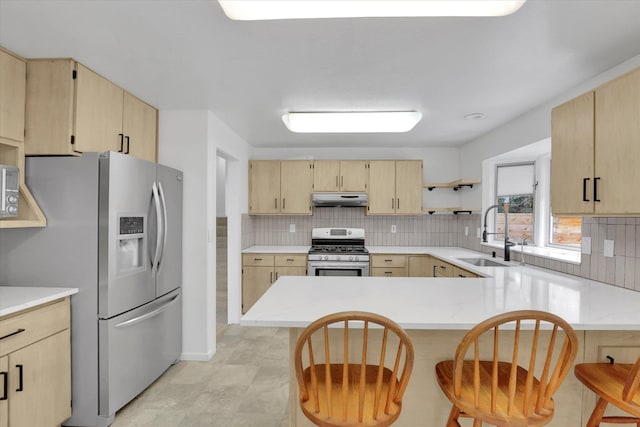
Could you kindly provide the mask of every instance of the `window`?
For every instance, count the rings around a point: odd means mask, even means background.
[[[525,240],[530,244],[535,243],[535,210],[535,161],[526,163],[508,164],[497,165],[496,172],[496,202],[500,207],[495,215],[496,232],[504,236],[505,224],[504,205],[508,210],[508,233],[511,240],[517,242]],[[494,234],[494,240],[504,239]]]
[[[484,215],[481,219],[481,228],[487,223],[487,231],[490,235],[488,245],[502,246],[504,239],[504,204],[508,203],[508,232],[510,240],[518,245],[525,238],[528,246],[526,252],[561,260],[579,262],[580,254],[582,217],[553,217],[550,203],[551,142],[549,138],[485,160],[484,159],[482,180],[488,184],[483,187],[482,202]],[[487,212],[487,208],[496,204],[500,207]],[[520,251],[519,246],[512,250]]]

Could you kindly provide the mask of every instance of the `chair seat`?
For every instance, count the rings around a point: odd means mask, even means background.
[[[506,362],[498,362],[498,389],[496,397],[496,412],[492,415],[491,406],[491,383],[492,361],[479,361],[480,369],[480,389],[478,406],[474,402],[474,376],[473,361],[464,361],[462,371],[462,385],[460,397],[455,397],[453,380],[454,360],[439,362],[436,366],[436,372],[438,381],[443,391],[455,406],[471,417],[480,419],[498,426],[541,426],[550,422],[553,416],[553,402],[546,408],[535,414],[536,399],[532,398],[527,408],[523,408],[525,386],[527,371],[521,367],[517,368],[515,404],[510,414],[508,410],[508,395],[511,364]],[[534,377],[533,381],[532,394],[536,395],[540,384]]]
[[[623,389],[633,367],[634,364],[586,363],[584,364],[579,364],[575,366],[575,375],[581,382],[600,397],[610,403],[636,417],[640,417],[640,393],[636,393],[632,400],[628,402],[623,401],[622,397],[623,393]]]
[[[378,365],[366,365],[364,400],[365,409],[362,422],[358,424],[357,419],[359,400],[359,387],[361,366],[356,364],[349,364],[348,373],[348,390],[345,398],[342,385],[343,377],[343,364],[330,364],[332,381],[331,402],[327,400],[327,386],[325,368],[324,364],[315,365],[318,384],[318,398],[319,411],[316,411],[315,395],[310,394],[309,399],[305,401],[301,399],[301,407],[306,416],[312,415],[316,419],[323,419],[326,426],[388,426],[396,420],[400,413],[401,405],[390,401],[388,411],[385,415],[385,398],[388,394],[389,383],[399,387],[399,381],[392,381],[392,371],[384,367],[381,392],[379,393],[377,415],[374,420],[374,411]],[[311,382],[310,366],[303,371],[303,379],[309,390],[313,390]]]

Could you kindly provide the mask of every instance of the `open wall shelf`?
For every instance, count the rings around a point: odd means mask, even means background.
[[[452,213],[456,215],[459,214],[471,214],[475,212],[479,212],[481,209],[477,207],[446,207],[444,208],[423,208],[423,212],[431,215],[435,213]]]
[[[450,188],[456,191],[463,187],[467,187],[472,188],[474,184],[479,184],[481,180],[477,179],[460,179],[451,182],[445,183],[425,183],[424,187],[431,191],[436,188]]]

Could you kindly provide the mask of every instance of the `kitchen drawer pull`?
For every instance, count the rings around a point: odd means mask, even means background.
[[[597,193],[598,195],[597,189],[598,191],[598,182],[600,179],[600,177],[595,177],[594,180],[594,201],[596,202],[600,202],[601,200],[599,199]]]
[[[391,262],[394,260],[390,259],[386,259],[383,261],[387,262]]]
[[[438,266],[442,269],[446,269],[447,267],[443,265]]]
[[[584,178],[583,181],[583,201],[588,202],[590,201],[587,197],[586,193],[587,189],[587,182],[591,179],[589,178]]]
[[[3,378],[3,394],[1,398],[0,396],[0,401],[9,399],[8,398],[8,372],[0,372],[0,376],[4,377]]]
[[[24,390],[23,387],[23,365],[21,364],[16,364],[16,368],[18,368],[19,372],[19,385],[17,389],[16,388],[16,392],[20,392]]]
[[[264,259],[260,258],[254,258],[254,261],[261,261]]]
[[[459,274],[458,277],[465,278],[466,276],[462,274]]]
[[[25,329],[23,328],[19,328],[19,329],[15,331],[4,336],[0,337],[0,340],[2,340],[18,334],[25,331]]]
[[[388,274],[393,274],[393,272],[391,271],[386,271],[383,273]]]
[[[295,260],[292,258],[287,258],[286,261],[288,262],[292,262]]]

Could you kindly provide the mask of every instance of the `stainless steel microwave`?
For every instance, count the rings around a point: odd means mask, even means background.
[[[4,165],[0,164],[0,218],[8,218],[18,216],[19,196],[19,170],[17,167],[10,165]]]

